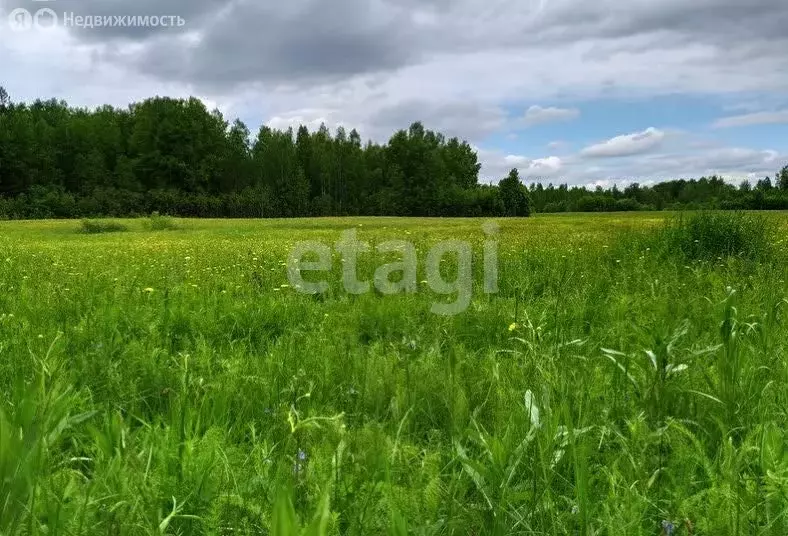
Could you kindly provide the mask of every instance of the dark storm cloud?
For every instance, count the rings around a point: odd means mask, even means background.
[[[250,0],[137,0],[55,0],[56,11],[88,15],[177,15],[186,21],[184,28],[108,28],[72,31],[79,39],[95,42],[140,44],[131,52],[114,44],[106,49],[113,60],[133,64],[142,72],[170,80],[227,87],[246,82],[309,84],[359,75],[394,71],[438,54],[456,54],[500,48],[521,48],[525,54],[539,54],[541,50],[584,40],[598,44],[598,55],[610,55],[633,47],[666,48],[689,44],[709,45],[729,56],[741,59],[771,57],[788,41],[788,3],[784,0],[629,0],[454,0],[293,0],[286,2],[262,2]],[[31,0],[8,0],[16,5],[32,4]]]
[[[410,24],[408,12],[399,7],[378,1],[348,0],[337,2],[311,0],[293,2],[285,6],[277,4],[262,5],[249,2],[235,2],[212,17],[206,17],[206,23],[200,27],[187,26],[187,30],[196,32],[200,36],[188,44],[163,32],[154,37],[141,54],[131,58],[144,71],[171,79],[194,81],[209,84],[219,81],[224,85],[256,81],[272,81],[327,80],[363,73],[390,70],[409,63],[416,58],[418,51],[407,45],[416,37]]]

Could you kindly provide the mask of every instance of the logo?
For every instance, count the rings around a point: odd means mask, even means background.
[[[47,30],[57,27],[62,24],[63,28],[96,29],[123,27],[168,28],[180,28],[186,25],[186,21],[183,17],[174,15],[84,15],[71,12],[63,12],[61,17],[52,9],[44,7],[33,12],[24,8],[17,8],[11,11],[8,16],[8,23],[11,30],[15,32],[24,32],[32,29],[41,30]],[[32,0],[36,2],[52,2],[55,0]]]
[[[335,253],[341,258],[342,270],[342,283],[346,293],[356,295],[371,293],[373,286],[382,295],[419,293],[420,285],[418,279],[419,269],[418,248],[416,244],[405,240],[394,240],[379,244],[375,247],[359,239],[355,228],[343,232],[333,249],[330,245],[313,241],[297,242],[289,254],[287,263],[290,286],[297,292],[304,294],[323,294],[331,290],[332,284],[323,277],[312,277],[307,281],[303,272],[331,272],[334,264]],[[445,240],[434,245],[428,250],[422,272],[427,276],[420,286],[426,285],[437,295],[447,297],[452,301],[440,300],[432,304],[431,311],[436,314],[447,316],[457,315],[467,310],[471,303],[474,289],[473,270],[473,245],[469,242],[454,240]],[[482,226],[486,239],[483,245],[483,290],[485,294],[498,294],[498,243],[496,237],[500,227],[491,220]],[[393,254],[399,259],[395,262],[378,266],[373,279],[364,281],[359,279],[359,262],[362,256],[384,255]],[[454,280],[446,278],[452,276],[449,272],[453,272]],[[304,260],[308,255],[312,260]]]
[[[27,31],[33,27],[33,17],[27,9],[21,8],[16,8],[10,12],[8,19],[11,30],[17,32]]]
[[[53,9],[47,8],[38,9],[34,14],[24,8],[16,8],[9,13],[8,18],[9,27],[14,32],[19,32],[28,31],[32,29],[50,29],[58,26],[58,15]]]
[[[58,24],[58,16],[56,12],[49,8],[42,8],[37,11],[33,17],[33,22],[35,27],[41,29],[48,29],[56,27]]]

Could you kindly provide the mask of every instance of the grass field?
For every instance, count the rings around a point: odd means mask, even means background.
[[[345,293],[337,258],[326,295],[304,295],[290,286],[284,261],[299,239],[334,243],[347,228],[373,244],[394,239],[412,241],[422,261],[432,243],[450,238],[473,245],[475,279],[481,281],[484,221],[381,218],[253,221],[141,220],[83,224],[77,221],[0,222],[0,534],[288,534],[788,535],[788,242],[788,214],[697,217],[689,223],[664,222],[671,214],[631,214],[539,216],[525,220],[499,220],[499,292],[491,296],[476,288],[469,310],[451,317],[432,314],[429,307],[442,299],[424,284],[421,263],[416,294]],[[361,257],[360,273],[367,278],[388,258],[376,253]]]

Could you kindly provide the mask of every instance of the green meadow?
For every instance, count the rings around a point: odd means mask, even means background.
[[[788,535],[788,214],[636,214],[538,215],[498,221],[498,294],[485,294],[481,289],[486,220],[369,218],[270,220],[174,220],[164,217],[109,221],[0,222],[0,535],[302,534],[307,535]],[[352,295],[343,289],[341,260],[335,252],[332,270],[320,275],[330,285],[327,293],[308,296],[291,287],[287,273],[287,254],[303,239],[332,245],[349,228],[370,245],[396,239],[413,243],[420,259],[417,293]],[[472,245],[475,288],[469,309],[451,317],[431,313],[433,303],[452,301],[424,284],[427,251],[440,240],[462,240]],[[397,255],[372,253],[359,256],[359,278],[367,278]],[[450,281],[454,262],[447,255],[440,272]]]

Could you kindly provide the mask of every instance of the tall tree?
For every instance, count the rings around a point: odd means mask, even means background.
[[[527,190],[520,180],[518,169],[512,169],[508,176],[499,183],[499,193],[504,207],[505,215],[509,217],[526,217],[530,215],[531,211],[531,205]]]
[[[0,113],[4,112],[11,104],[10,96],[9,95],[3,86],[0,86]]]

